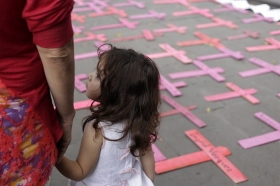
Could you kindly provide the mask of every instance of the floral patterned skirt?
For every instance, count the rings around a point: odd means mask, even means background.
[[[0,185],[11,186],[43,186],[48,182],[52,169],[55,164],[57,156],[57,149],[53,138],[50,132],[44,123],[27,102],[26,100],[15,95],[8,89],[5,86],[0,79]]]

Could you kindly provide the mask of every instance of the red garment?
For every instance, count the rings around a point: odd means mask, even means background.
[[[62,134],[52,103],[47,82],[44,73],[43,67],[37,50],[36,45],[48,48],[56,48],[65,45],[71,38],[73,34],[70,14],[74,4],[73,0],[0,0],[0,108],[0,185],[26,185],[43,186],[46,182],[56,161],[57,153],[55,144],[60,138]]]
[[[1,27],[0,32],[0,78],[5,85],[13,91],[16,95],[26,99],[28,103],[32,106],[35,111],[49,126],[52,131],[55,141],[58,141],[62,132],[57,121],[57,119],[50,100],[49,90],[44,73],[42,65],[36,46],[47,47],[51,48],[60,47],[67,43],[73,35],[70,13],[73,6],[73,0],[22,0],[16,1],[0,0],[0,23]]]

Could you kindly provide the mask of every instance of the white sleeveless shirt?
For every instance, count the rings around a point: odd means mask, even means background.
[[[155,186],[152,182],[147,176],[143,170],[139,157],[134,157],[130,152],[129,147],[131,143],[131,137],[129,133],[124,139],[117,141],[110,141],[103,138],[103,143],[100,154],[98,162],[95,169],[82,181],[78,182],[73,181],[69,179],[68,186]],[[122,131],[125,126],[125,123],[117,123],[111,126],[107,126],[111,123],[102,122],[99,124],[102,128],[103,136],[110,139],[119,139],[122,135]],[[85,127],[92,127],[91,125]]]

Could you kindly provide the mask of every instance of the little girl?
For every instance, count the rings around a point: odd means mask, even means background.
[[[154,158],[151,145],[157,139],[157,135],[159,123],[159,115],[158,108],[160,103],[159,80],[159,72],[155,63],[150,59],[142,54],[138,53],[131,49],[119,49],[109,44],[105,44],[110,48],[103,52],[100,47],[98,50],[99,61],[95,72],[91,73],[88,78],[86,95],[91,99],[101,103],[97,106],[93,106],[94,101],[91,106],[91,115],[85,118],[83,125],[83,135],[79,152],[76,161],[69,160],[65,157],[56,165],[57,169],[66,177],[70,179],[68,185],[73,186],[153,186],[154,174]]]

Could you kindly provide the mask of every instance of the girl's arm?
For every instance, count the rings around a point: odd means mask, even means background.
[[[101,131],[99,130],[95,130],[91,125],[87,126],[86,126],[81,143],[81,144],[78,156],[76,160],[76,161],[71,160],[65,157],[63,157],[61,161],[56,165],[56,167],[59,171],[61,174],[70,179],[76,181],[80,181],[84,179],[90,172],[90,171],[94,169],[98,161],[103,141],[103,137]]]
[[[154,181],[155,173],[155,165],[154,154],[151,147],[150,147],[145,151],[145,155],[144,156],[140,156],[140,160],[144,171],[149,178],[153,181]]]

